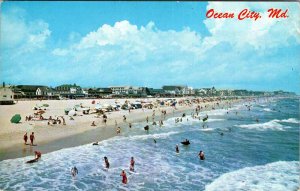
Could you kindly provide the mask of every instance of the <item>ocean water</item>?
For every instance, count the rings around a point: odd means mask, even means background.
[[[289,190],[293,191],[298,189],[299,183],[299,99],[292,98],[284,99],[275,99],[268,98],[236,105],[228,109],[220,109],[200,113],[201,118],[206,115],[210,117],[203,127],[203,122],[197,119],[193,119],[189,114],[184,118],[182,123],[175,123],[175,117],[166,120],[163,127],[155,126],[150,126],[150,130],[147,134],[143,128],[147,123],[134,123],[132,129],[122,129],[122,135],[101,142],[97,147],[90,144],[72,148],[64,149],[43,155],[39,162],[32,164],[25,164],[31,157],[0,161],[0,189],[7,190],[142,190],[223,190],[270,190],[274,191]],[[122,185],[120,174],[122,169],[126,170],[129,181],[127,185]],[[136,159],[135,173],[129,173],[129,163],[132,156]],[[104,169],[103,156],[108,156],[111,167],[108,171]],[[73,179],[69,171],[74,165],[78,168],[79,174]],[[205,152],[206,160],[200,161],[197,155],[201,149]],[[191,145],[185,147],[179,143],[186,138],[190,140]],[[180,153],[176,155],[175,148],[176,144],[179,144]],[[244,104],[252,105],[250,112]]]

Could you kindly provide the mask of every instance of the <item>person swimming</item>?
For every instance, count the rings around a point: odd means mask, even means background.
[[[131,157],[130,166],[130,171],[134,171],[134,167],[135,163],[134,157]]]
[[[123,184],[127,184],[128,180],[127,181],[127,176],[125,170],[122,170],[122,173],[119,175],[122,176],[122,182]]]
[[[105,155],[104,159],[105,163],[105,168],[109,169],[110,165],[110,164],[107,157]]]
[[[74,178],[78,173],[78,170],[75,165],[71,170],[71,174]]]
[[[205,160],[205,156],[203,151],[201,150],[198,155],[200,159],[201,160]]]

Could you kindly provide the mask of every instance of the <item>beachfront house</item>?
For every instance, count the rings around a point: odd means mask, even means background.
[[[174,96],[184,96],[189,95],[190,90],[189,89],[187,86],[175,85],[166,85],[162,87],[162,88],[166,94],[167,93],[168,93]]]
[[[186,95],[193,96],[195,96],[195,89],[194,91],[193,87],[187,87],[186,90]]]
[[[114,94],[116,96],[121,96],[138,97],[142,97],[143,95],[147,96],[145,87],[141,87],[127,86],[112,86],[108,88],[112,89],[111,90],[113,95]]]
[[[216,95],[219,96],[223,97],[228,96],[232,96],[233,94],[233,90],[224,89],[220,89],[219,91],[218,89]]]
[[[13,104],[14,102],[14,94],[11,88],[11,86],[9,86],[5,85],[4,81],[2,87],[0,87],[0,105],[4,105]]]
[[[18,86],[14,86],[13,89],[14,92],[18,93],[18,98],[29,98],[31,99],[39,97],[43,94],[44,94],[44,90],[48,88],[47,86],[37,85],[16,85]]]
[[[101,98],[109,98],[111,96],[112,92],[111,88],[98,88],[97,90],[100,97]]]
[[[85,94],[83,92],[81,87],[75,84],[71,85],[73,84],[62,84],[64,85],[57,86],[55,89],[56,93],[60,95],[62,97],[70,98],[72,99],[76,98],[85,97]]]
[[[163,89],[160,89],[148,88],[149,94],[147,94],[155,97],[168,97],[168,96]]]
[[[199,96],[206,97],[213,96],[217,96],[217,94],[218,94],[216,89],[214,88],[216,87],[211,87],[213,88],[201,88],[196,90],[196,95]]]

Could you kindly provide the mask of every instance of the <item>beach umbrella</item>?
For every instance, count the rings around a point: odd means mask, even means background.
[[[95,109],[99,110],[103,108],[100,104],[96,104],[98,105],[95,105]]]
[[[36,113],[40,114],[44,114],[46,112],[44,110],[40,110]]]
[[[11,118],[10,122],[11,120],[11,123],[19,123],[21,121],[21,117],[20,114],[16,114]]]
[[[68,112],[69,117],[70,116],[74,116],[76,114],[75,110],[72,110]]]
[[[49,104],[43,104],[44,107],[49,107]]]

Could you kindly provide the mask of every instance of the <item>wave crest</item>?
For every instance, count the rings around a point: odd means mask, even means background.
[[[297,190],[300,183],[298,177],[299,173],[299,162],[295,161],[288,162],[284,161],[280,161],[278,162],[271,163],[261,166],[247,167],[242,169],[224,174],[205,187],[205,191],[213,191],[220,190],[224,191],[231,190],[271,190],[275,191],[288,190]]]

